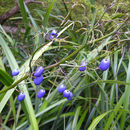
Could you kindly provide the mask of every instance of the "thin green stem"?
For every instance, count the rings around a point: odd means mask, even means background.
[[[85,47],[85,45],[80,46],[76,51],[75,51],[71,54],[62,60],[57,63],[53,64],[49,66],[45,67],[45,70],[53,68],[59,65],[65,61],[72,57]]]
[[[16,86],[21,82],[29,77],[31,75],[25,75],[25,76],[15,82],[15,83],[8,87],[0,91],[0,94],[5,92],[9,90],[10,89],[14,88]]]

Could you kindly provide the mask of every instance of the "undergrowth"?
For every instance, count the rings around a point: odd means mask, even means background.
[[[17,34],[7,34],[1,25],[0,26],[0,88],[0,127],[8,130],[13,129],[19,130],[28,129],[39,130],[37,129],[46,130],[91,130],[98,129],[102,130],[115,129],[120,130],[129,129],[130,117],[129,105],[130,87],[130,54],[129,21],[127,9],[124,9],[126,5],[122,1],[118,2],[116,1],[111,3],[109,2],[99,6],[99,3],[92,0],[86,2],[80,1],[57,1],[53,0],[45,3],[46,7],[45,9],[37,8],[31,9],[23,3],[23,0],[19,0],[20,12],[19,17],[15,16],[7,22],[9,23],[13,22],[14,26],[17,20],[19,21]],[[46,69],[43,74],[44,80],[42,84],[38,86],[35,85],[33,81],[34,77],[33,74],[37,66],[42,66]],[[71,101],[67,101],[57,90],[58,85],[64,83],[67,87],[74,95]],[[98,68],[100,61],[105,58],[110,60],[111,64],[110,68],[103,72]],[[46,94],[44,98],[38,99],[36,95],[40,88],[46,89]],[[87,70],[80,72],[78,68],[83,61],[87,61],[88,65]],[[16,99],[20,92],[24,92],[26,96],[24,101],[20,102]],[[50,32],[54,29],[58,31],[58,35],[56,39],[50,39]],[[20,74],[14,78],[10,76],[12,70],[17,68],[20,70]],[[21,33],[21,28],[25,29],[25,33]]]

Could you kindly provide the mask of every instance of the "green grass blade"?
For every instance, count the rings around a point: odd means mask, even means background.
[[[38,126],[37,123],[33,109],[31,101],[28,93],[27,86],[25,85],[19,85],[19,89],[23,92],[25,93],[26,97],[24,101],[26,108],[28,112],[31,125],[33,129],[38,130]],[[7,45],[3,38],[2,38],[0,34],[0,44],[2,47],[5,53],[11,68],[13,70],[17,68],[19,68],[17,63],[10,49]],[[7,91],[5,95],[0,103],[0,112],[1,112],[8,100],[15,90],[14,88],[12,89],[8,91]],[[17,79],[18,77],[18,79],[22,77],[22,74],[20,75],[18,75]],[[25,72],[23,69],[21,73],[23,73],[25,74]],[[22,83],[24,84],[24,80]]]
[[[120,112],[117,116],[115,120],[112,124],[111,128],[109,129],[114,129],[114,128],[122,114],[122,112]]]
[[[10,105],[13,113],[14,119],[14,123],[16,127],[16,113],[15,106],[15,102],[13,98],[13,96],[11,96],[10,99]]]
[[[41,124],[41,125],[39,126],[44,125],[57,119],[57,114],[55,117],[48,119]],[[67,113],[60,115],[60,118],[65,118],[70,116],[74,116],[74,113],[72,112],[68,112],[70,113]]]
[[[42,111],[41,111],[36,114],[36,118],[37,117],[41,116],[46,112],[59,105],[65,102],[66,101],[68,100],[64,99],[62,100],[61,100],[54,104],[48,107]]]
[[[101,95],[99,95],[99,97],[95,104],[95,105],[92,109],[86,122],[85,128],[86,130],[91,121],[95,113],[96,109],[99,104],[101,97]]]
[[[2,69],[0,69],[0,82],[1,82],[6,86],[10,86],[13,82],[14,81],[10,75],[5,71]]]
[[[2,125],[3,129],[8,130],[12,130],[10,128],[4,125]]]
[[[121,81],[117,80],[98,80],[95,82],[104,83],[109,83],[113,84],[126,85],[130,85],[130,83],[128,82]]]
[[[13,82],[14,81],[11,76],[7,73],[5,73],[4,69],[5,71],[5,69],[4,65],[2,61],[2,59],[0,56],[0,69],[1,67],[0,71],[1,73],[1,69],[3,73],[3,70],[5,74],[4,75],[7,81],[4,82],[10,82],[8,84],[10,84],[10,86]],[[10,103],[13,113],[14,119],[15,125],[16,123],[16,116],[15,107],[12,95],[10,99]],[[9,118],[11,114],[11,109],[10,109],[5,119],[3,125],[2,123],[2,127],[6,125],[7,121]],[[3,99],[4,95],[5,94],[1,95],[0,94],[1,98],[0,96],[0,101]],[[0,75],[0,80],[2,77]],[[5,84],[3,85],[7,85],[6,84],[8,83]],[[10,78],[11,78],[11,79],[10,80]],[[2,79],[2,80],[3,80],[4,79]]]
[[[24,5],[24,1],[23,0],[19,0],[19,4],[21,12],[21,14],[23,18],[24,25],[27,30],[28,27],[28,20],[26,11]]]
[[[0,24],[0,26],[1,32],[5,35],[11,44],[13,47],[14,45],[14,41],[12,39],[5,31],[2,27]]]
[[[52,1],[49,7],[46,12],[43,23],[44,27],[46,27],[48,23],[49,17],[52,9],[54,5],[55,0],[52,0]]]
[[[128,109],[128,107],[129,97],[128,99],[130,92],[130,85],[126,85],[125,91],[116,105],[114,109],[114,113],[112,113],[108,119],[108,120],[104,129],[105,130],[109,129],[110,126],[114,118],[117,113],[119,108],[120,108],[124,101],[124,106],[123,107],[127,109]],[[129,65],[127,71],[126,69],[127,73],[127,78],[126,80],[129,84],[130,82],[130,55],[129,57]],[[123,113],[121,120],[121,127],[124,128],[125,118],[126,117],[126,113]]]
[[[88,108],[90,107],[86,108],[86,109],[81,116],[81,118],[80,118],[78,123],[76,127],[76,130],[80,130],[80,128],[85,118],[88,111]]]
[[[24,4],[25,8],[26,11],[32,23],[32,24],[36,31],[38,31],[38,27],[36,22],[32,16],[27,6],[25,5],[27,4]]]
[[[114,105],[114,98],[116,97],[117,100],[118,98],[118,91],[116,91],[118,88],[119,87],[115,84],[113,84],[111,88],[110,99],[110,109],[111,107],[111,110]],[[118,58],[118,52],[117,50],[114,54],[114,58],[113,69],[113,74],[116,81],[117,79],[117,72]],[[116,46],[114,49],[116,50]],[[116,93],[116,94],[115,95],[115,93]]]
[[[3,40],[1,33],[0,36],[0,44],[2,47],[8,59],[8,61],[12,70],[19,68],[15,59],[13,55],[12,54],[12,53],[6,43],[4,39]]]
[[[123,108],[128,110],[129,108],[128,107],[129,103],[130,91],[130,85],[126,85],[124,94],[126,95],[124,97]],[[123,130],[124,128],[126,116],[126,114],[124,111],[121,118],[121,129]],[[130,83],[130,56],[128,57],[129,59],[129,63],[127,71],[127,75],[126,82]]]
[[[90,125],[88,129],[89,130],[94,130],[99,122],[108,114],[112,111],[107,111],[109,112],[106,112],[95,118]]]
[[[94,8],[95,4],[95,0],[90,0],[91,5],[92,3],[91,11],[92,9],[92,13],[96,12],[95,11],[95,6]]]
[[[10,50],[6,44],[6,43],[2,37],[0,33],[0,44],[4,50],[4,51],[6,55],[11,68],[13,70],[17,68],[18,68],[18,67],[17,63]],[[10,97],[14,91],[14,89],[11,89],[11,90],[7,92],[1,101],[0,104],[1,108],[0,106],[0,114],[6,104]]]
[[[40,108],[40,113],[39,111],[36,115],[37,118],[41,116],[43,116],[43,114],[47,112],[57,106],[58,106],[68,100],[64,99],[59,101],[58,102],[53,104],[53,105],[48,106],[48,107],[43,109],[42,111]],[[25,122],[15,129],[17,129],[17,130],[21,128],[28,123],[26,122],[28,121]]]
[[[72,130],[76,129],[76,127],[78,120],[80,112],[81,106],[78,106],[76,110],[76,113],[75,113],[72,125]]]
[[[0,104],[0,113],[1,113],[6,104],[11,96],[15,89],[12,89],[8,91],[2,98]]]
[[[0,68],[4,70],[5,70],[2,59],[2,57],[0,57]],[[0,102],[4,96],[5,93],[1,93],[3,94],[0,94]],[[0,89],[2,89],[1,87]]]
[[[82,44],[86,44],[86,43],[88,39],[88,37],[92,31],[95,23],[96,17],[96,12],[94,7],[92,7],[92,16],[91,25],[88,32],[87,31],[84,37],[83,42]],[[94,6],[95,5],[94,0],[90,0],[90,3]]]

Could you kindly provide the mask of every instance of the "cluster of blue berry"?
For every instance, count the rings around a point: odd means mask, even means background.
[[[41,66],[39,66],[36,70],[34,74],[34,78],[35,76],[34,81],[35,85],[40,85],[43,81],[43,77],[42,75],[44,71],[44,68]],[[60,84],[58,88],[58,92],[63,94],[63,96],[69,100],[71,100],[73,96],[72,92],[71,92],[68,90],[66,90],[66,86],[64,84]],[[100,63],[99,67],[98,68],[103,71],[107,70],[110,66],[110,61],[107,59],[103,59]],[[87,69],[86,68],[88,64],[89,63],[83,62],[80,64],[79,71],[83,71]],[[45,95],[46,91],[44,89],[40,89],[37,94],[37,97],[40,98],[41,98]],[[20,101],[23,101],[25,97],[25,94],[21,92],[20,93],[18,96],[18,100]],[[16,69],[12,71],[12,76],[15,76],[19,74],[19,71],[20,70]]]
[[[110,66],[110,60],[106,59],[103,59],[100,63],[99,67],[98,68],[103,71],[106,71]],[[83,71],[87,69],[86,68],[88,64],[89,63],[83,62],[80,64],[79,71]]]
[[[71,92],[68,90],[67,90],[65,85],[64,84],[60,84],[58,87],[58,92],[63,94],[63,96],[69,100],[72,100],[73,95],[72,92]]]
[[[110,66],[110,61],[108,59],[104,59],[100,62],[99,69],[103,71],[107,70]],[[51,40],[55,38],[56,39],[58,35],[57,31],[56,30],[52,30],[50,34],[50,38]],[[84,61],[84,62],[81,63],[79,69],[79,71],[83,71],[87,69],[86,68],[88,64],[88,63]]]
[[[35,76],[34,81],[35,85],[39,85],[43,82],[43,78],[42,73],[44,72],[44,68],[41,66],[37,68],[34,74],[34,78]],[[40,89],[37,94],[37,97],[40,98],[41,98],[45,95],[46,91],[44,89]],[[50,39],[53,40],[51,39],[57,38],[58,34],[56,30],[53,30],[50,35]],[[25,94],[21,92],[20,93],[18,96],[18,100],[20,101],[23,101],[25,98]],[[12,71],[12,76],[17,76],[19,74],[19,70],[17,69],[16,69]]]
[[[39,66],[36,70],[34,74],[34,78],[35,76],[34,81],[35,85],[40,85],[43,81],[43,75],[42,75],[44,71],[44,68],[41,66]],[[72,100],[73,95],[72,92],[71,92],[68,90],[67,90],[65,85],[64,84],[60,84],[58,87],[58,92],[63,94],[63,96],[69,100]],[[98,68],[103,71],[107,70],[110,66],[110,60],[106,59],[103,59],[100,63],[99,67]],[[85,71],[87,67],[88,63],[84,61],[84,62],[81,63],[79,69],[79,71]],[[45,95],[46,91],[44,89],[40,89],[37,94],[37,97],[40,98],[41,98]],[[57,38],[58,34],[56,30],[53,30],[50,35],[50,39],[53,40],[55,38]],[[23,101],[25,98],[25,94],[21,92],[20,93],[18,96],[18,100],[20,101]],[[15,76],[19,74],[19,70],[17,69],[16,69],[12,71],[12,76]]]
[[[40,85],[43,81],[43,76],[42,75],[44,71],[44,68],[41,66],[39,66],[36,70],[34,74],[34,78],[35,76],[34,81],[35,85]],[[41,98],[45,95],[46,91],[44,89],[40,89],[37,94],[37,97],[40,98]],[[21,92],[20,93],[18,96],[18,100],[20,101],[23,101],[25,98],[25,94]],[[12,76],[17,76],[19,74],[19,70],[17,69],[16,69],[12,71]]]
[[[41,66],[39,66],[36,70],[34,74],[34,78],[35,76],[34,81],[35,85],[40,85],[43,81],[43,76],[42,75],[44,71],[44,68]],[[37,94],[37,97],[40,98],[41,98],[45,95],[46,91],[44,89],[40,89]]]
[[[44,71],[44,68],[41,66],[39,66],[36,70],[34,74],[35,77],[34,80],[35,85],[40,85],[43,81],[43,76],[42,75]]]

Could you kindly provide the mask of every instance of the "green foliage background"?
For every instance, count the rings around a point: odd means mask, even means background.
[[[34,130],[48,130],[52,129],[57,130],[93,130],[98,129],[102,130],[115,129],[129,129],[129,118],[130,110],[129,112],[130,82],[130,43],[129,7],[130,3],[129,0],[121,0],[113,2],[114,1],[90,0],[48,0],[50,1],[40,0],[44,3],[43,5],[34,3],[27,5],[29,6],[24,5],[23,0],[19,0],[20,12],[9,19],[2,25],[0,25],[0,107],[0,128],[9,130],[12,129],[21,130],[25,129]],[[45,66],[44,81],[40,86],[36,86],[33,82],[33,73],[38,65]],[[57,88],[60,83],[64,83],[71,92],[75,95],[71,101],[67,101],[62,95],[58,93]],[[11,0],[0,0],[0,15],[14,7],[15,2]],[[104,58],[108,58],[111,62],[111,66],[108,71],[103,72],[98,69],[99,63]],[[15,35],[13,32],[7,34],[3,28],[3,25],[13,26],[17,27],[18,31]],[[44,88],[47,92],[44,98],[40,99],[37,98],[36,94],[40,88]],[[84,61],[88,62],[88,68],[83,72],[79,72],[78,68],[83,60]],[[49,40],[50,32],[54,29],[58,30],[58,38],[54,40]],[[22,102],[17,101],[18,92],[24,92],[26,96],[25,100]],[[17,68],[20,68],[20,74],[16,77],[11,77],[11,71]],[[25,29],[25,33],[21,32],[21,29]],[[107,6],[107,9],[105,13],[104,12]],[[33,72],[30,71],[32,68]]]

